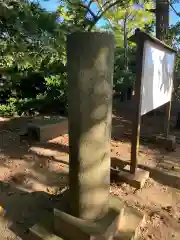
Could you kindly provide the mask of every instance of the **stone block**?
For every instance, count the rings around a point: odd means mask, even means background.
[[[55,138],[68,133],[68,121],[66,118],[60,117],[62,118],[54,119],[42,120],[38,120],[28,124],[28,139],[31,140],[43,142],[54,139]]]
[[[66,240],[62,238],[57,236],[53,233],[53,214],[51,213],[46,213],[48,214],[44,214],[44,215],[40,221],[36,224],[32,226],[29,230],[29,235],[28,239],[31,240]]]
[[[120,199],[116,197],[110,197],[109,206],[109,210],[107,214],[102,218],[95,221],[85,220],[80,219],[73,216],[63,211],[58,210],[54,208],[54,228],[56,235],[57,235],[66,239],[72,240],[76,239],[81,240],[112,240],[115,235],[117,234],[124,216],[124,205]]]
[[[171,135],[170,135],[167,137],[162,136],[160,135],[161,136],[156,136],[156,141],[159,145],[163,147],[169,151],[174,151],[176,148],[176,137]]]
[[[91,221],[84,221],[71,216],[63,211],[54,210],[54,215],[50,212],[43,215],[40,221],[29,229],[28,240],[60,240],[73,239],[84,240],[88,239],[93,240],[107,240],[105,239],[114,240],[137,240],[139,236],[141,228],[145,222],[145,217],[142,213],[131,207],[128,207],[124,205],[120,198],[114,197],[110,197],[109,212],[103,219],[100,219],[93,222]],[[60,209],[67,210],[69,196],[67,191],[60,201],[59,205]]]
[[[30,230],[30,238],[28,239],[33,240],[66,240],[62,238],[55,235],[51,232],[46,229],[45,227],[39,224],[37,224],[33,226]]]
[[[121,180],[119,181],[124,181],[129,184],[133,187],[137,188],[138,189],[142,188],[144,185],[146,181],[149,177],[149,172],[139,168],[137,168],[135,173],[134,174],[130,173],[130,165],[125,166],[121,171],[120,171],[116,174],[117,176],[116,180],[117,179]]]
[[[131,207],[127,207],[125,210],[123,221],[121,227],[119,231],[116,235],[113,240],[138,240],[139,238],[140,233],[141,229],[146,222],[146,218],[142,213]]]

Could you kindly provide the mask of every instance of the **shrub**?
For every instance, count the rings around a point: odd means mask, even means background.
[[[57,112],[65,114],[67,113],[67,76],[65,72],[64,74],[56,75],[52,75],[45,78],[46,90],[45,104],[46,108],[51,106],[51,110]]]
[[[135,78],[135,74],[134,74],[130,71],[125,71],[121,70],[121,72],[117,75],[114,76],[114,90],[117,92],[121,92],[128,89],[128,88],[133,86]]]
[[[0,116],[12,116],[16,114],[17,112],[16,104],[17,100],[15,98],[12,98],[8,99],[8,104],[4,104],[0,105]]]

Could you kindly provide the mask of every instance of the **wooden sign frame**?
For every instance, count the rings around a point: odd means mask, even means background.
[[[169,51],[176,53],[176,51],[172,48],[164,43],[158,39],[144,32],[139,29],[136,29],[135,34],[129,38],[129,41],[133,42],[137,44],[136,61],[136,71],[135,92],[134,100],[135,104],[135,109],[134,107],[135,112],[134,119],[131,121],[133,122],[132,127],[132,133],[131,152],[130,173],[135,174],[138,164],[138,156],[139,144],[140,134],[141,116],[142,90],[142,83],[141,83],[143,67],[143,62],[144,44],[146,40],[148,40]],[[171,100],[169,103],[168,112],[165,123],[166,129],[164,133],[165,133],[165,137],[167,137],[169,133],[169,125],[171,106]]]

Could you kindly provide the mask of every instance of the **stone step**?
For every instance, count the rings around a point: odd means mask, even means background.
[[[135,209],[134,209],[131,207],[126,207],[124,213],[124,217],[122,223],[122,224],[119,231],[115,237],[114,236],[114,240],[136,240],[139,238],[140,232],[140,227],[142,227],[145,223],[145,216],[141,213]]]
[[[41,221],[33,226],[30,230],[30,235],[29,240],[66,240],[66,238],[62,238],[62,233],[66,233],[65,234],[67,238],[67,232],[69,239],[74,239],[75,235],[79,239],[85,240],[90,239],[97,240],[101,239],[105,240],[112,239],[113,233],[118,227],[118,232],[112,240],[137,240],[139,236],[140,232],[140,228],[145,224],[145,218],[141,213],[134,209],[129,207],[123,207],[119,201],[115,199],[114,205],[118,204],[118,209],[115,210],[121,209],[120,216],[121,217],[117,218],[117,213],[111,213],[108,217],[104,219],[99,222],[89,223],[79,220],[77,222],[77,218],[71,216],[63,212],[56,209],[54,211],[54,215],[49,213],[45,215]]]
[[[120,227],[123,220],[124,214],[124,203],[120,200],[122,199],[112,196],[110,196],[109,207],[109,212],[102,218],[96,221],[86,221],[72,216],[62,211],[55,209],[54,210],[54,229],[57,235],[60,236],[64,236],[65,239],[92,240],[112,240],[115,234]]]
[[[46,214],[38,223],[32,226],[29,230],[30,230],[30,234],[28,239],[31,240],[66,240],[62,238],[61,237],[57,236],[53,233],[53,215],[51,214]]]
[[[30,228],[31,234],[29,239],[32,240],[66,240],[62,238],[55,235],[50,231],[48,230],[43,226],[39,224],[34,225],[31,229]]]

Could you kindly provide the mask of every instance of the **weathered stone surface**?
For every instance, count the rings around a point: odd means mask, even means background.
[[[47,213],[49,214],[44,214],[44,215],[37,224],[33,225],[29,230],[29,235],[28,240],[66,240],[54,234],[53,223],[53,217],[52,213]]]
[[[55,209],[54,212],[54,225],[55,233],[59,236],[63,237],[64,239],[75,240],[73,239],[84,240],[112,240],[120,228],[122,221],[123,223],[124,209],[124,205],[120,198],[114,197],[110,197],[109,202],[109,206],[108,211],[106,215],[100,219],[93,221],[80,219],[73,216],[63,211],[62,211]]]
[[[68,122],[66,118],[65,118],[62,117],[55,120],[50,119],[48,120],[43,120],[35,121],[31,123],[28,124],[28,139],[31,140],[38,141],[42,142],[50,140],[64,134],[67,134],[68,130]]]
[[[113,240],[138,240],[140,235],[141,227],[143,227],[145,225],[146,221],[146,217],[141,213],[135,209],[134,209],[131,207],[127,207],[125,210],[123,218],[122,223],[118,232],[114,238]]]
[[[30,228],[30,233],[28,237],[29,240],[65,240],[67,239],[72,240],[76,239],[81,240],[135,240],[139,238],[140,229],[145,221],[145,217],[138,211],[134,208],[125,206],[121,199],[119,197],[111,196],[109,199],[109,207],[108,211],[106,215],[100,219],[93,221],[89,220],[85,220],[74,217],[68,213],[69,205],[69,191],[66,191],[63,195],[59,200],[59,204],[58,210],[54,208],[54,215],[50,212],[46,213],[37,224]]]
[[[40,224],[37,224],[33,226],[30,230],[30,235],[29,240],[66,240],[62,238],[57,236]]]
[[[70,144],[70,171],[69,175],[70,185],[71,205],[71,214],[76,217],[84,219],[96,219],[107,213],[108,209],[108,204],[110,177],[110,146],[111,130],[112,108],[113,65],[114,57],[114,36],[108,33],[87,33],[74,33],[68,37],[67,46],[68,89],[69,144]]]

